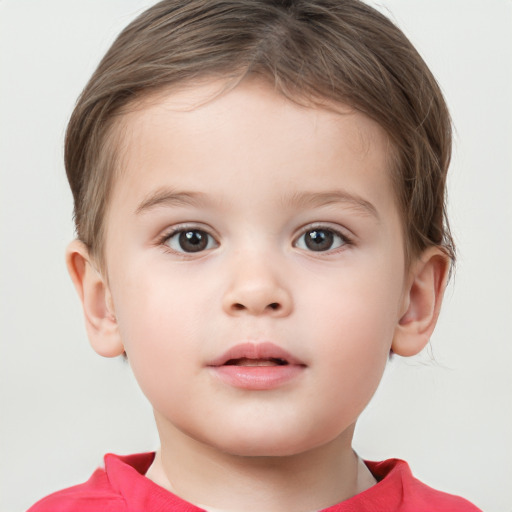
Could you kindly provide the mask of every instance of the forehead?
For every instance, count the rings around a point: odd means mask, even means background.
[[[364,115],[345,105],[289,100],[266,82],[255,80],[247,80],[230,89],[225,82],[213,81],[172,91],[163,91],[140,100],[122,119],[120,126],[120,152],[113,201],[118,205],[153,192],[156,186],[176,186],[211,192],[226,192],[226,183],[236,182],[242,187],[253,183],[258,176],[266,173],[276,184],[281,183],[281,196],[287,192],[292,195],[317,188],[332,187],[329,181],[336,169],[359,174],[359,186],[381,197],[383,189],[393,194],[389,171],[390,147],[388,138],[379,125]],[[351,183],[344,183],[340,172],[340,187],[354,187]]]

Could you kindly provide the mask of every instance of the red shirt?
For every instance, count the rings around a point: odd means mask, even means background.
[[[43,499],[30,508],[29,512],[198,512],[202,510],[159,486],[144,476],[154,458],[154,452],[121,457],[111,454],[105,455],[105,468],[97,469],[87,482],[55,493]],[[378,483],[367,490],[347,500],[327,508],[324,512],[478,512],[478,508],[462,498],[434,490],[413,477],[407,463],[397,459],[391,459],[381,462],[365,462]]]

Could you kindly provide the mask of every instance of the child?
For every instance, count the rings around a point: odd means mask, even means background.
[[[125,355],[154,410],[162,448],[155,454],[105,457],[105,469],[98,469],[87,483],[48,496],[30,511],[314,511],[473,511],[478,509],[461,498],[436,491],[414,479],[404,461],[362,462],[350,447],[356,420],[377,388],[390,352],[411,356],[424,348],[435,326],[454,253],[444,207],[445,180],[450,156],[450,120],[444,101],[432,74],[403,34],[382,15],[357,0],[265,1],[164,0],[141,15],[116,40],[82,93],[69,124],[66,141],[66,167],[75,202],[76,239],[67,250],[67,266],[82,302],[88,335],[94,350],[106,357]]]

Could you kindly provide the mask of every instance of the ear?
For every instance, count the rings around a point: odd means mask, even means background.
[[[66,255],[67,268],[82,303],[88,337],[93,349],[99,354],[105,357],[113,357],[123,354],[124,349],[120,336],[110,291],[106,280],[95,267],[86,245],[79,240],[75,240],[67,246]]]
[[[397,326],[391,348],[394,353],[403,356],[411,356],[420,352],[428,342],[437,322],[449,272],[450,260],[439,247],[431,247],[424,252],[411,266],[408,283],[404,292],[404,298],[401,317]]]

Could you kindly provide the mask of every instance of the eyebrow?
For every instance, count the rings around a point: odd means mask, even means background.
[[[161,188],[153,192],[143,199],[134,212],[137,214],[141,214],[156,208],[161,207],[194,206],[206,202],[206,195],[200,192],[182,192],[169,188]]]
[[[284,205],[292,205],[296,207],[314,207],[334,205],[341,203],[353,208],[363,214],[372,216],[380,221],[380,217],[376,207],[369,201],[357,195],[341,190],[336,190],[325,192],[305,192],[295,193],[288,197],[283,199]]]
[[[342,203],[354,208],[363,214],[372,216],[379,220],[381,219],[376,208],[372,203],[357,195],[340,190],[325,192],[297,192],[283,199],[283,205],[302,208],[311,207],[327,206]],[[196,206],[207,202],[207,195],[201,192],[180,192],[170,188],[162,188],[153,192],[143,199],[134,212],[139,215],[158,207]]]

